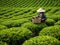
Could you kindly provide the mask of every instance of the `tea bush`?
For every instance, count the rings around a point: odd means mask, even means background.
[[[54,25],[55,21],[52,19],[48,19],[44,22],[49,26]]]
[[[30,22],[29,21],[28,19],[20,19],[18,20],[10,20],[2,22],[2,25],[4,25],[8,27],[8,28],[13,27],[15,27],[22,26],[20,25],[26,22]]]
[[[56,25],[60,25],[60,21],[59,21],[54,24]]]
[[[3,25],[0,25],[0,30],[7,29],[7,27]]]
[[[0,45],[9,45],[7,43],[0,41]]]
[[[45,23],[37,24],[35,24],[31,22],[26,22],[28,23],[25,23],[21,26],[29,29],[33,32],[36,32],[37,30],[37,32],[41,30],[43,28],[47,26]]]
[[[32,36],[32,32],[25,28],[21,28],[23,27],[19,28],[21,27],[14,28],[16,27],[12,28],[0,31],[0,40],[1,40],[8,43],[8,44],[13,45],[17,45],[21,43],[25,40],[31,37]]]
[[[52,15],[47,17],[50,18],[56,21],[60,20],[60,15]]]
[[[39,34],[40,36],[43,35],[51,36],[56,38],[60,40],[60,26],[58,25],[53,26],[47,27],[41,30]]]
[[[39,36],[35,37],[25,41],[23,44],[24,45],[59,45],[60,43],[60,41],[53,37],[47,36]]]
[[[13,7],[24,7],[22,8],[27,7],[47,7],[45,6],[49,7],[48,6],[52,7],[56,7],[60,6],[59,2],[60,0],[49,0],[51,1],[47,0],[48,1],[44,0],[45,1],[41,0],[37,0],[39,1],[33,0],[35,1],[31,0],[26,1],[28,0],[12,0],[14,1],[10,0],[9,1],[7,0],[0,0],[0,7],[1,5],[3,8],[3,4],[5,8],[6,6]],[[52,2],[52,3],[51,4],[51,2]]]
[[[44,28],[48,26],[50,26],[54,25],[54,23],[57,25],[55,26],[57,27],[55,27],[52,29],[50,30],[53,30],[51,34],[51,32],[49,33],[48,29],[46,32],[48,31],[47,35],[48,33],[49,35],[50,36],[50,34],[54,36],[53,37],[55,36],[58,40],[59,39],[60,33],[58,32],[60,28],[59,27],[57,24],[56,24],[57,22],[58,21],[60,20],[60,0],[37,0],[39,1],[35,0],[0,0],[0,26],[1,24],[0,28],[1,32],[0,30],[0,40],[2,40],[4,42],[8,43],[10,45],[22,45],[22,44],[25,40],[30,38],[31,36],[33,38],[35,36],[39,36],[36,34],[40,34],[38,33]],[[46,10],[47,18],[50,18],[46,20],[45,23],[35,24],[31,22],[31,20],[33,16],[37,16],[39,14],[35,11],[39,10],[37,9],[41,7],[44,8]],[[60,44],[57,44],[58,41],[54,42],[56,41],[51,41],[55,39],[50,39],[50,37],[49,38],[48,36],[49,40],[46,40],[47,37],[43,37],[45,36],[42,37],[40,38],[36,37],[36,39],[34,39],[33,42],[34,44],[30,44],[30,42],[27,42],[29,43],[25,45],[30,45],[28,44],[33,45],[41,45],[39,44],[43,45],[45,44],[48,45],[60,45]],[[41,42],[40,44],[39,39],[40,41],[41,39],[42,38],[43,42],[42,40]],[[34,41],[35,40],[38,40],[38,41],[36,41],[36,44]],[[10,29],[6,29],[6,27],[8,28]],[[57,21],[56,22],[56,23],[54,22]],[[22,29],[21,27],[22,25]]]

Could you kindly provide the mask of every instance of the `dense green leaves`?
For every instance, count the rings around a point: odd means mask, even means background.
[[[7,29],[7,27],[3,25],[0,25],[0,30]]]
[[[60,40],[60,26],[58,25],[54,25],[56,26],[47,27],[41,30],[39,34],[40,36],[43,35],[51,36],[56,38]]]
[[[22,26],[20,25],[26,22],[30,22],[29,21],[28,19],[20,19],[18,20],[10,20],[2,22],[1,24],[6,26],[10,28],[11,27],[15,27]]]
[[[0,45],[9,45],[7,43],[0,41]]]
[[[31,22],[26,22],[28,23],[25,23],[21,26],[29,29],[33,32],[36,32],[37,30],[37,32],[41,30],[43,28],[47,26],[45,23],[35,24]]]
[[[56,38],[48,36],[38,36],[36,37],[35,37],[25,41],[23,44],[24,45],[59,45],[60,44],[60,40],[59,42]]]
[[[60,21],[59,21],[54,24],[56,25],[60,25]]]
[[[16,28],[12,28],[0,31],[0,40],[1,40],[8,43],[9,44],[14,45],[18,45],[16,44],[21,43],[25,40],[31,37],[32,33],[32,32],[25,28],[22,28],[18,27]]]
[[[60,45],[59,41],[57,39],[59,39],[60,40],[60,21],[59,20],[60,20],[60,0],[29,0],[27,1],[27,0],[0,0],[0,40],[3,41],[2,43],[0,43],[0,45],[4,45],[4,43],[3,42],[5,42],[8,43],[8,45],[22,45],[23,42],[25,43],[23,45]],[[31,22],[33,16],[34,17],[34,16],[38,16],[38,13],[36,12],[40,7],[43,7],[46,10],[46,17],[47,17],[47,20],[44,23],[40,23],[40,24],[35,24]],[[48,35],[48,36],[38,36],[38,33],[39,35]],[[32,36],[38,36],[38,37],[34,37],[34,38]],[[47,27],[47,26],[51,26],[51,27]],[[29,39],[30,37],[32,37],[31,39]],[[52,36],[51,38],[50,36]],[[53,37],[55,37],[54,39]],[[57,38],[56,40],[55,38]],[[28,38],[29,40],[27,40]],[[55,25],[55,26],[52,26]],[[23,7],[21,8],[21,7]],[[7,28],[9,28],[7,29]],[[46,28],[45,27],[46,27]],[[44,29],[43,28],[44,28]],[[41,31],[41,32],[40,31]],[[40,32],[40,33],[39,32]],[[24,41],[25,41],[25,42]],[[6,44],[5,44],[6,45]]]
[[[17,7],[40,7],[44,6],[44,7],[48,6],[52,7],[51,6],[53,7],[58,6],[56,7],[60,6],[59,1],[60,3],[60,0],[49,0],[51,1],[47,0],[48,1],[44,0],[43,1],[41,0],[37,0],[39,1],[33,0],[27,0],[29,1],[25,0],[8,0],[10,1],[6,0],[0,0],[0,6],[4,6],[2,5],[6,6]],[[51,4],[51,2],[52,2],[52,3]]]
[[[52,19],[48,19],[44,22],[49,26],[54,25],[55,21]]]
[[[60,15],[53,15],[53,12],[51,16],[48,16],[48,18],[50,18],[56,21],[60,20]]]

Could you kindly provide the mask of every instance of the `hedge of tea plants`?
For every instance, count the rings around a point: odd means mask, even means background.
[[[23,44],[24,45],[59,45],[60,43],[60,41],[53,37],[47,36],[39,36],[35,37],[25,41]]]
[[[5,42],[4,42],[0,41],[0,45],[9,45]]]
[[[52,7],[50,6],[56,7],[54,6],[59,7],[60,5],[60,0],[27,0],[29,1],[25,0],[0,0],[0,4],[2,4],[0,6],[6,6],[4,7],[9,6],[14,7],[12,6],[17,7],[39,7],[42,6],[40,7],[44,6],[45,7],[49,6]]]
[[[32,33],[33,32],[29,31],[30,30],[25,28],[19,27],[15,28],[14,26],[13,28],[7,29],[0,31],[0,40],[7,43],[7,44],[12,45],[16,45],[20,44],[25,40],[31,37],[32,37]]]
[[[35,24],[31,22],[31,20],[33,17],[38,16],[38,13],[36,11],[39,7],[38,8],[34,8],[34,7],[32,8],[30,7],[29,8],[26,7],[26,8],[19,8],[19,7],[0,7],[0,40],[7,43],[8,45],[19,45],[19,44],[21,45],[24,44],[25,41],[29,42],[27,40],[29,40],[30,38],[33,38],[37,36],[41,36],[41,35],[44,35],[45,36],[44,34],[46,34],[47,35],[48,34],[48,36],[54,37],[53,38],[56,38],[57,40],[60,40],[59,36],[60,37],[60,24],[59,24],[59,21],[60,21],[60,8],[59,7],[57,8],[57,7],[43,7],[44,9],[46,9],[46,17],[47,17],[47,20],[44,22],[39,24]],[[49,42],[49,41],[46,42],[46,45],[48,45],[48,43],[47,42]],[[39,41],[39,39],[37,39],[38,41],[36,41],[40,43]],[[54,40],[50,41],[51,43]],[[54,43],[55,44],[59,42]],[[44,28],[46,28],[45,30]],[[42,40],[44,39],[45,40],[44,38]],[[45,43],[45,42],[42,42]],[[44,44],[41,44],[44,45]],[[53,8],[55,8],[53,9]],[[21,29],[21,28],[23,28]],[[52,44],[53,45],[53,43]],[[33,8],[34,8],[34,9]],[[51,28],[50,27],[51,27]],[[33,42],[32,42],[33,43]],[[29,43],[30,44],[30,43]],[[36,45],[37,45],[37,44]],[[51,44],[50,45],[51,45]]]
[[[21,26],[29,29],[33,32],[38,31],[40,28],[40,30],[48,25],[44,24],[46,23],[36,24],[35,24],[31,22],[26,22],[28,23],[25,23]]]
[[[60,21],[59,21],[54,24],[56,25],[60,25]]]
[[[0,30],[7,29],[7,27],[3,25],[0,25]]]
[[[50,36],[54,37],[60,40],[60,25],[57,25],[53,26],[47,27],[41,30],[39,34],[41,37],[43,35]]]
[[[54,25],[56,21],[52,19],[48,19],[44,22],[49,26],[50,26]]]
[[[60,45],[60,0],[0,0],[0,45]],[[37,10],[41,7],[44,8],[46,10],[45,14],[46,12],[46,16],[47,18],[45,22],[38,24],[36,24],[32,23],[32,18],[38,16]]]

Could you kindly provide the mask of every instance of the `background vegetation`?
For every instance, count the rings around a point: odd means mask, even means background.
[[[0,45],[60,45],[60,0],[0,0]],[[41,7],[44,8],[46,11],[46,15],[47,19],[44,23],[36,24],[32,23],[31,21],[32,17],[38,16],[38,13],[35,11]]]

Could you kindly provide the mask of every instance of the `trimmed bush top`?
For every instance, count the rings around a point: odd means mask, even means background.
[[[21,26],[29,29],[33,32],[38,31],[39,29],[39,31],[43,28],[47,26],[45,23],[35,24],[31,22],[26,22],[28,23],[25,23]]]
[[[8,0],[10,1],[6,0],[0,0],[0,6],[6,6],[4,7],[8,6],[11,7],[9,6],[14,7],[49,7],[47,6],[52,7],[57,7],[55,6],[59,7],[60,5],[59,6],[60,3],[59,2],[60,0],[49,0],[51,1],[47,0],[37,0],[39,1],[33,0],[27,0],[29,1],[25,0]]]
[[[60,19],[60,15],[51,15],[46,18],[50,18],[56,21],[59,21]],[[52,12],[52,14],[53,14],[53,13]]]
[[[7,27],[3,25],[0,25],[0,30],[7,29]]]
[[[44,22],[49,26],[54,25],[55,21],[52,19],[48,19]]]
[[[21,41],[20,42],[25,40],[31,37],[32,32],[25,28],[21,28],[20,27],[16,28],[12,28],[0,31],[0,40],[7,42],[7,43],[16,42],[17,44],[17,41]],[[16,43],[12,43],[14,44]]]
[[[30,22],[29,21],[28,19],[19,19],[17,20],[8,20],[1,23],[3,25],[7,26],[8,28],[13,27],[15,27],[22,26],[20,25],[26,22]]]
[[[60,25],[60,21],[59,21],[54,24],[56,25]]]
[[[7,43],[0,41],[0,45],[9,45]]]
[[[25,41],[23,44],[24,45],[59,45],[60,44],[60,40],[59,42],[56,38],[48,36],[38,36],[36,37],[35,37]]]
[[[39,34],[40,36],[43,35],[52,36],[58,39],[60,39],[60,25],[57,25],[53,26],[47,27],[41,30]]]

